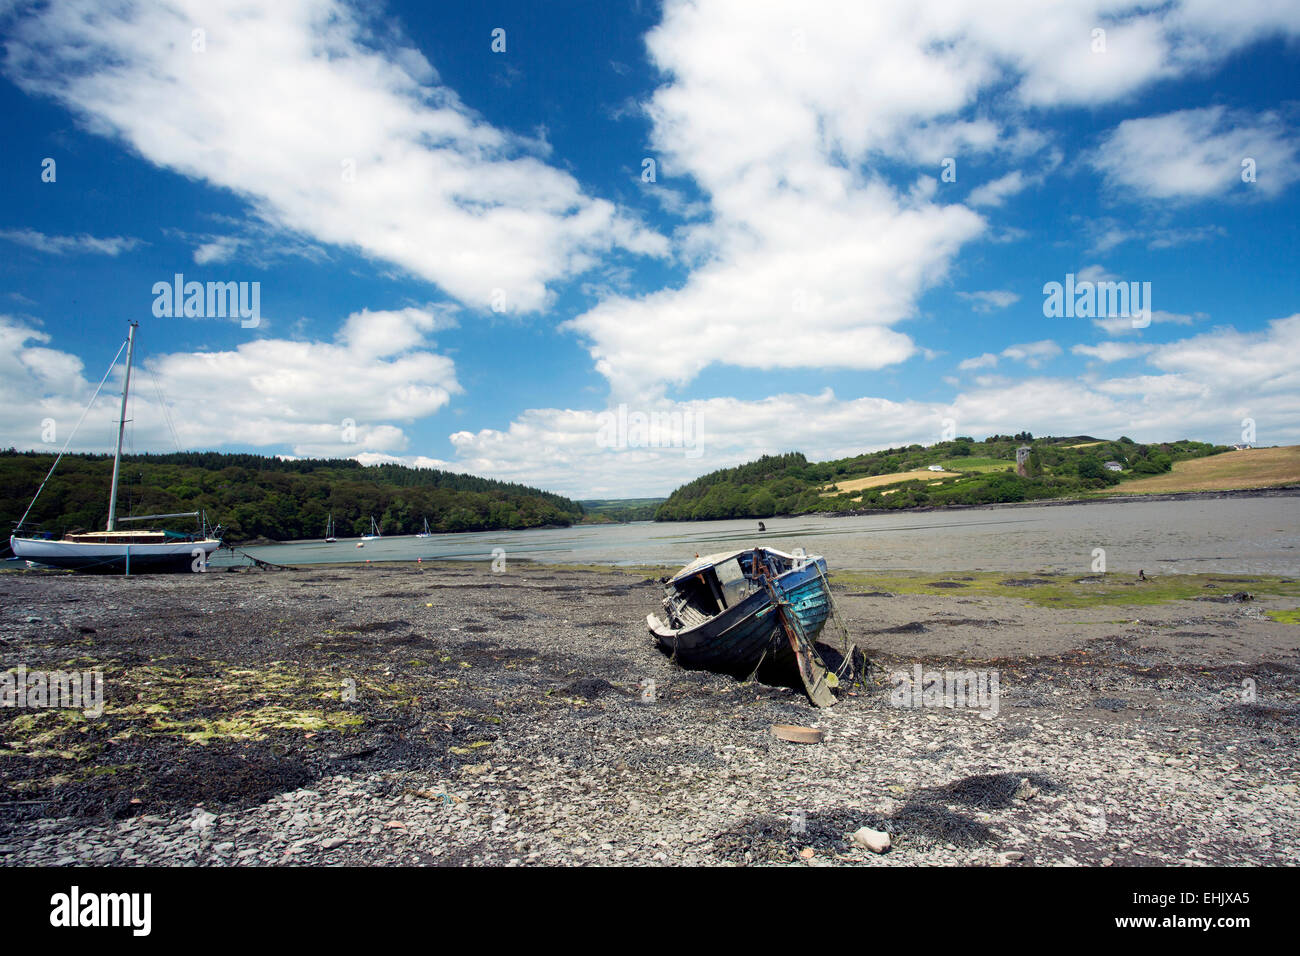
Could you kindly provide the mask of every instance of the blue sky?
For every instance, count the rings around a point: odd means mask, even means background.
[[[142,371],[130,439],[136,451],[202,448],[395,460],[524,481],[576,496],[659,495],[706,470],[793,448],[819,458],[951,435],[1017,432],[1241,441],[1245,421],[1264,445],[1300,442],[1300,291],[1295,223],[1300,212],[1300,11],[1290,4],[1170,2],[1154,10],[1101,0],[1059,3],[892,2],[761,7],[739,2],[351,6],[332,0],[253,5],[143,2],[113,14],[78,0],[38,10],[0,4],[4,194],[0,201],[0,442],[24,448],[61,448],[132,320],[139,320]],[[155,315],[155,282],[258,282],[259,320]],[[1045,316],[1045,283],[1081,281],[1149,283],[1151,318]],[[108,449],[115,415],[110,395],[85,418],[73,449]]]

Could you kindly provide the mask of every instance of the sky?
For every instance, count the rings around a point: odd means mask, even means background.
[[[916,442],[1019,433],[1286,444],[1300,442],[1300,4],[1283,0],[1176,0],[1138,5],[1100,0],[874,0],[870,3],[637,2],[348,4],[339,0],[0,3],[0,446],[111,452],[123,363],[108,371],[131,322],[139,322],[128,451],[216,450],[401,462],[523,482],[577,498],[663,495],[704,472],[789,450],[821,460]]]

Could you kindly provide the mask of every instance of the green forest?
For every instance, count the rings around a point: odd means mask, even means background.
[[[394,464],[364,466],[352,459],[285,460],[257,455],[198,452],[131,456],[122,458],[118,505],[118,516],[205,511],[210,522],[222,525],[226,542],[237,543],[258,539],[287,540],[324,537],[328,515],[333,515],[337,537],[355,537],[367,532],[372,515],[386,536],[421,532],[425,518],[434,532],[450,532],[566,526],[583,520],[584,508],[570,499],[526,486],[431,469],[416,469]],[[65,455],[23,527],[61,534],[77,529],[96,530],[105,528],[113,461],[109,455]],[[0,514],[6,533],[18,522],[55,458],[52,454],[0,450]],[[157,523],[175,530],[193,530],[193,518]]]
[[[607,523],[621,523],[653,520],[658,506],[666,499],[658,498],[603,499],[584,499],[579,502],[585,511],[584,523],[594,524]]]
[[[1037,439],[1027,432],[1012,435],[996,435],[979,442],[967,436],[929,446],[916,444],[825,462],[810,462],[799,452],[770,456],[736,467],[712,472],[678,488],[655,512],[655,521],[699,520],[824,512],[850,512],[1022,501],[1084,496],[1132,478],[1169,471],[1175,461],[1220,453],[1229,448],[1190,440],[1144,445],[1125,437],[1111,441],[1082,436]],[[833,486],[852,480],[928,469],[933,464],[945,469],[920,478],[856,490],[838,491]],[[1015,475],[1016,449],[1025,444],[1031,448],[1026,477]],[[1118,462],[1121,471],[1107,469],[1106,462]]]

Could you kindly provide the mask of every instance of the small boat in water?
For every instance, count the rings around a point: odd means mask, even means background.
[[[362,536],[360,541],[370,541],[381,537],[380,530],[373,516],[370,517],[370,533]]]
[[[126,362],[110,493],[106,530],[73,532],[58,540],[47,534],[21,530],[27,518],[62,457],[60,453],[10,538],[10,546],[16,557],[37,564],[83,572],[116,573],[185,572],[206,570],[208,557],[221,545],[218,529],[209,530],[205,516],[200,512],[121,517],[117,515],[118,483],[134,352],[135,331],[139,323],[131,322],[125,345]],[[181,533],[165,530],[117,530],[117,522],[172,519],[190,517],[199,519],[200,527],[195,533]]]
[[[698,557],[666,582],[663,618],[651,613],[646,622],[662,649],[687,668],[712,670],[750,679],[763,668],[773,675],[797,672],[811,700],[818,706],[828,706],[836,701],[830,689],[838,683],[816,649],[816,641],[832,609],[824,557],[786,553],[772,548],[759,547]]]
[[[334,533],[334,525],[331,513],[327,520],[327,526],[324,541],[326,543],[333,543],[337,541],[337,539]]]
[[[417,533],[414,537],[421,538],[427,538],[432,536],[427,519],[427,517],[423,519],[423,532]]]

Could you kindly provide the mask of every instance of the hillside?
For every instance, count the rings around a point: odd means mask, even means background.
[[[372,514],[386,536],[421,531],[426,517],[433,531],[448,532],[527,528],[576,523],[585,513],[575,501],[534,488],[450,472],[393,465],[363,466],[351,459],[286,460],[247,454],[181,453],[122,457],[118,515],[206,511],[210,521],[222,524],[231,543],[260,538],[285,540],[322,537],[328,516],[332,513],[339,538],[365,534]],[[75,528],[104,528],[113,458],[99,455],[65,455],[24,526],[61,534]],[[6,536],[23,513],[54,459],[51,454],[0,451],[0,520]],[[175,519],[165,526],[190,531],[193,519]]]
[[[1111,441],[1085,436],[1034,438],[1030,433],[992,436],[978,443],[967,436],[929,446],[911,445],[825,462],[810,462],[800,453],[763,457],[751,463],[707,474],[675,490],[656,512],[656,520],[696,520],[821,512],[885,510],[1088,496],[1115,486],[1125,487],[1130,479],[1162,475],[1180,462],[1220,454],[1228,448],[1187,440],[1143,446],[1126,437]],[[1014,474],[1016,449],[1025,444],[1031,447],[1027,478]],[[1105,462],[1119,462],[1120,472],[1107,470]]]
[[[1117,488],[1109,489],[1107,493],[1144,494],[1255,489],[1300,484],[1300,445],[1233,451],[1207,458],[1192,459],[1176,462],[1169,473],[1126,482]]]
[[[652,520],[658,507],[665,499],[661,497],[646,498],[606,499],[584,499],[579,502],[585,513],[583,523],[594,524]]]

